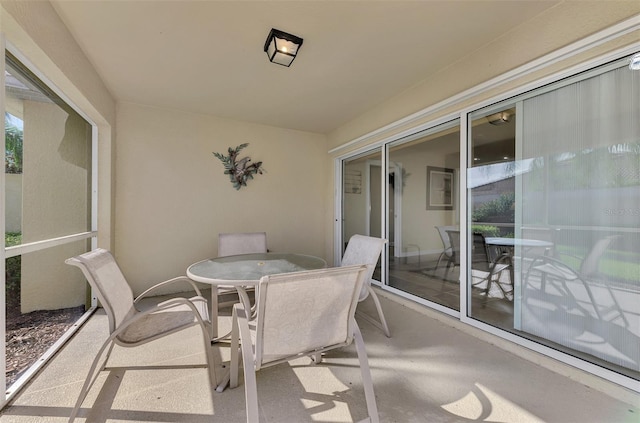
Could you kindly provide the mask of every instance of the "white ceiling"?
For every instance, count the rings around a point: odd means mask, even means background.
[[[54,7],[102,78],[116,100],[206,114],[281,127],[321,133],[327,133],[390,98],[412,87],[453,63],[464,64],[464,56],[493,41],[532,17],[559,3],[555,1],[189,1],[85,1],[52,0]],[[305,41],[292,66],[288,68],[270,63],[262,48],[271,27],[295,34]]]

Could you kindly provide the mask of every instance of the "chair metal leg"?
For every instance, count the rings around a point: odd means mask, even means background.
[[[379,423],[379,418],[371,374],[363,338],[357,323],[354,322],[354,338],[361,371],[365,396],[369,418],[367,421],[371,421],[373,423]]]
[[[440,254],[435,267],[434,270],[434,271],[437,270],[441,262],[441,261],[445,254],[443,251],[441,254]]]
[[[72,423],[76,418],[82,404],[95,380],[99,374],[105,367],[114,345],[113,339],[116,337],[112,335],[105,341],[99,350],[94,359],[81,389],[75,405],[69,419],[69,423]],[[97,366],[107,346],[109,346],[109,349],[102,365],[96,373]]]
[[[230,356],[230,388],[236,388],[238,385],[238,373],[239,363],[241,351],[239,350],[240,346],[239,337],[239,328],[237,312],[235,305],[232,310],[232,328],[231,333]]]
[[[363,313],[358,313],[358,315],[366,320],[384,332],[385,335],[390,338],[391,336],[386,320],[384,316],[380,302],[378,296],[370,285],[367,288],[367,289],[375,304],[379,318],[379,321],[377,321],[370,316]]]
[[[257,389],[257,385],[255,369],[252,350],[252,345],[248,326],[245,326],[244,331],[242,327],[240,329],[244,336],[241,345],[243,360],[245,395],[247,422],[250,423],[258,423],[259,420]]]
[[[215,388],[218,382],[215,367],[215,360],[213,355],[211,342],[210,337],[210,330],[202,319],[198,317],[197,319],[202,331],[204,345],[205,351],[205,356],[207,361],[208,369],[208,375],[212,392]]]

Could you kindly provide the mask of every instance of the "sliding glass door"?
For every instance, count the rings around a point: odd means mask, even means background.
[[[494,271],[482,269],[473,261],[476,245],[469,241],[469,274],[467,288],[471,292],[484,288],[486,300],[478,306],[470,303],[468,311],[471,317],[639,380],[640,369],[640,189],[640,72],[629,70],[626,60],[602,67],[500,104],[474,112],[470,117],[470,159],[467,171],[469,240],[476,231],[484,234],[484,244]],[[492,135],[495,131],[506,129],[508,134]]]
[[[459,310],[460,298],[459,282],[460,270],[459,258],[451,246],[448,231],[459,231],[459,212],[457,184],[459,179],[460,155],[460,139],[459,120],[452,121],[388,145],[388,176],[389,182],[387,211],[388,227],[393,230],[393,243],[389,253],[389,285],[400,290],[451,309]]]
[[[384,238],[385,231],[382,225],[382,205],[383,199],[382,182],[384,174],[382,170],[382,158],[381,149],[366,152],[342,162],[342,233],[340,246],[342,255],[351,236],[357,234]],[[381,266],[378,265],[374,273],[374,279],[381,281]]]
[[[579,366],[629,387],[629,380],[640,381],[640,100],[640,71],[630,70],[627,59],[623,59],[463,114],[465,125],[456,120],[384,142],[374,150],[342,159],[342,250],[353,233],[388,237],[388,263],[377,269],[376,278],[410,298],[444,312],[459,311],[464,320],[480,327],[492,326],[509,339],[519,336],[518,342],[573,364],[578,357]],[[466,149],[460,152],[460,129],[466,132]],[[460,162],[468,164],[460,171]]]

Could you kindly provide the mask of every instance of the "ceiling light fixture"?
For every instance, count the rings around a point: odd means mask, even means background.
[[[264,46],[264,50],[267,54],[271,62],[288,67],[289,67],[295,58],[303,42],[303,39],[291,34],[272,28],[268,36]]]
[[[486,117],[489,123],[493,125],[502,125],[507,123],[510,122],[511,118],[511,114],[507,111],[504,111],[489,115]]]
[[[637,53],[631,57],[629,65],[629,69],[634,70],[640,70],[640,53]]]

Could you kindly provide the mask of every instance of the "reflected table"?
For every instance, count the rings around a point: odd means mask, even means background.
[[[490,245],[494,245],[502,247],[510,247],[512,248],[517,246],[522,247],[528,248],[541,247],[548,248],[553,246],[553,243],[546,241],[534,239],[518,238],[492,237],[486,237],[485,242]]]
[[[210,306],[210,314],[212,330],[212,340],[216,339],[218,335],[218,286],[235,287],[244,304],[249,304],[245,288],[257,286],[259,281],[263,276],[324,268],[328,265],[322,258],[308,255],[289,253],[255,253],[214,258],[205,260],[192,264],[187,270],[187,276],[194,281],[210,284],[212,288]]]
[[[493,237],[486,237],[485,241],[487,245],[498,247],[500,252],[499,256],[495,258],[495,262],[506,261],[509,266],[510,280],[515,290],[514,269],[513,263],[514,249],[516,247],[522,247],[524,252],[534,248],[543,248],[547,249],[553,247],[554,244],[551,242],[537,239],[519,238]]]

